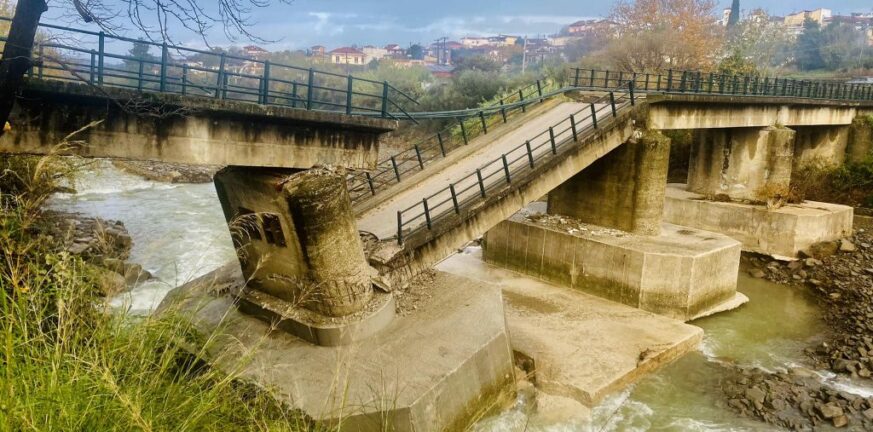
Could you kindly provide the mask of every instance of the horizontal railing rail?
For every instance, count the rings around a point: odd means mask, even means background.
[[[632,82],[628,82],[626,88],[612,91],[544,131],[536,135],[441,190],[423,198],[420,202],[398,211],[396,239],[400,243],[422,231],[431,231],[443,221],[456,216],[462,217],[469,208],[487,199],[497,191],[510,185],[521,176],[530,173],[547,161],[559,157],[585,138],[589,137],[599,129],[611,123],[625,109],[636,104],[636,99]]]
[[[571,82],[575,88],[615,88],[619,83],[633,81],[637,92],[647,92],[713,94],[740,96],[765,96],[831,100],[866,101],[873,100],[873,84],[850,84],[833,80],[808,80],[751,75],[734,75],[694,71],[634,72],[571,68]]]
[[[40,24],[42,32],[34,50],[35,61],[28,73],[31,77],[70,81],[85,81],[93,85],[127,88],[142,91],[191,95],[300,109],[339,112],[351,115],[375,116],[394,119],[413,120],[404,107],[419,104],[416,100],[385,81],[379,81],[309,68],[277,63],[252,57],[239,56],[143,40],[50,24]],[[159,50],[159,55],[130,56],[123,50],[137,44]],[[7,17],[0,17],[0,21],[12,21]],[[7,37],[0,37],[0,41],[7,42]]]
[[[520,89],[505,93],[494,102],[478,109],[464,110],[467,115],[457,117],[457,121],[436,133],[418,141],[408,149],[397,153],[379,162],[373,172],[356,172],[348,176],[348,186],[353,204],[358,204],[401,182],[458,149],[466,146],[474,139],[488,133],[501,124],[508,123],[519,114],[526,112],[528,107],[565,91],[555,80],[542,79]],[[461,111],[448,111],[460,115]]]

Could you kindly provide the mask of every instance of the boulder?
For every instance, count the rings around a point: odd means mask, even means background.
[[[840,245],[836,242],[820,242],[810,246],[801,252],[804,257],[820,259],[832,256],[836,254]]]
[[[824,418],[829,419],[833,419],[838,417],[843,416],[844,413],[842,408],[838,404],[833,402],[829,402],[819,407],[819,411]]]
[[[839,251],[842,252],[848,253],[855,252],[857,249],[855,245],[850,240],[846,239],[841,239],[839,247]]]

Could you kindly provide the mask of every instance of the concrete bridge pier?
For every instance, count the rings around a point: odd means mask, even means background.
[[[215,185],[234,241],[243,275],[248,284],[238,293],[243,311],[277,322],[279,326],[290,333],[316,344],[330,346],[346,344],[370,336],[391,322],[394,315],[394,303],[392,295],[375,293],[372,280],[376,273],[367,263],[351,206],[345,180],[341,172],[321,168],[301,170],[229,167],[216,174]],[[326,318],[333,320],[330,326],[322,325]],[[364,309],[371,311],[362,316]]]
[[[859,163],[863,161],[867,158],[873,157],[873,114],[856,117],[849,128],[848,140],[846,152],[846,162],[851,163]]]
[[[817,242],[837,240],[850,234],[852,227],[852,207],[816,202],[789,203],[793,198],[792,175],[807,163],[842,164],[845,157],[850,129],[846,126],[821,125],[787,128],[782,126],[704,129],[695,130],[687,184],[668,185],[665,204],[665,221],[672,223],[725,234],[742,242],[743,249],[784,259],[795,259],[802,250]]]
[[[735,292],[740,250],[739,243],[725,236],[662,223],[662,219],[669,159],[670,139],[657,131],[647,130],[635,133],[634,138],[609,153],[549,193],[547,209],[537,202],[491,230],[486,234],[484,254],[486,261],[551,282],[577,289],[644,310],[686,321],[737,306],[746,300]],[[546,209],[547,215],[534,213]]]

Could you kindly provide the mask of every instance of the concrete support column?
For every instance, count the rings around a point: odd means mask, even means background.
[[[295,306],[300,306],[327,316],[344,316],[362,310],[372,296],[371,269],[365,259],[344,178],[341,174],[323,169],[314,169],[306,171],[229,167],[215,174],[216,188],[237,249],[242,270],[249,286]]]
[[[846,152],[846,162],[853,163],[858,163],[863,161],[869,157],[873,157],[873,114],[855,118],[852,124],[849,128],[848,142]]]
[[[689,166],[688,190],[710,198],[725,194],[732,199],[743,200],[764,201],[775,193],[787,194],[790,185],[795,138],[795,131],[784,127],[773,126],[762,129],[758,128],[703,129],[695,131]]]
[[[825,166],[842,166],[846,159],[846,152],[850,130],[850,126],[811,126],[809,127],[795,127],[796,132],[793,169],[796,170],[808,165]]]
[[[642,135],[617,148],[549,193],[548,213],[570,216],[583,222],[644,235],[656,235],[660,233],[669,160],[670,139],[659,132],[648,130]]]

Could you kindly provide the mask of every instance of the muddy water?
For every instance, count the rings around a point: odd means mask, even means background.
[[[805,362],[801,350],[822,333],[823,327],[815,308],[809,298],[789,288],[749,278],[743,275],[738,288],[752,300],[741,309],[694,322],[706,331],[702,352],[691,354],[644,379],[623,393],[611,397],[594,409],[589,420],[535,426],[538,420],[523,400],[515,408],[480,423],[480,431],[511,431],[532,430],[555,431],[689,431],[723,431],[768,430],[768,426],[738,418],[720,405],[720,362],[734,362],[741,365],[754,365],[770,369],[790,367]],[[114,300],[114,305],[147,314],[174,286],[201,275],[234,258],[232,247],[213,185],[170,185],[148,181],[119,171],[108,164],[101,164],[100,169],[85,174],[77,185],[78,195],[60,195],[50,203],[54,208],[123,221],[134,239],[131,261],[141,264],[158,278]],[[465,267],[471,272],[481,272],[484,265],[473,252],[454,257],[453,267]],[[507,273],[507,279],[520,284],[518,276]]]

